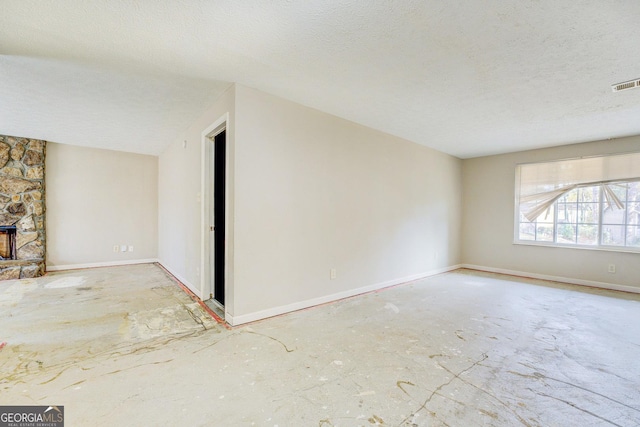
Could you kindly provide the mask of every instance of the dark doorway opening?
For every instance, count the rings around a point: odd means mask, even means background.
[[[214,190],[213,194],[214,198],[214,299],[219,303],[224,306],[225,302],[225,214],[226,196],[225,192],[226,184],[226,130],[224,130],[214,137],[214,164],[213,166]]]

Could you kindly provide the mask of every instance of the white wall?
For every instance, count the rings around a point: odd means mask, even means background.
[[[52,269],[70,266],[130,262],[157,258],[157,157],[137,154],[67,145],[48,142],[46,150],[46,204],[47,268]],[[113,252],[113,245],[130,245],[134,247],[134,252]]]
[[[625,138],[478,158],[463,161],[463,185],[464,191],[462,260],[466,264],[554,277],[576,279],[580,281],[602,283],[640,288],[640,254],[607,251],[518,245],[513,244],[514,234],[514,205],[515,167],[517,163],[536,162],[595,155],[627,152],[640,150],[640,136]],[[610,263],[616,264],[616,274],[611,274],[606,271]]]
[[[227,141],[231,166],[227,173],[232,234],[227,236],[228,264],[226,306],[229,321],[238,324],[367,290],[390,285],[445,269],[460,262],[461,160],[433,150],[243,86],[235,85],[159,157],[159,259],[168,269],[196,291],[200,288],[201,210],[198,194],[201,190],[201,137],[204,130],[225,113],[230,113]],[[330,268],[337,269],[337,279],[330,280]]]
[[[233,159],[235,87],[231,87],[178,138],[159,156],[159,198],[158,205],[159,245],[158,250],[160,262],[194,292],[200,296],[201,274],[200,270],[202,229],[201,222],[201,165],[202,161],[201,144],[202,132],[224,114],[229,113],[229,123],[227,129],[227,148],[229,157]],[[227,244],[230,251],[228,261],[230,269],[227,279],[231,285],[225,297],[227,310],[233,314],[233,230],[231,226],[231,233],[227,237]],[[233,188],[233,162],[229,165],[227,183]],[[233,217],[233,200],[231,191],[229,213]]]
[[[235,189],[235,321],[245,321],[364,290],[398,283],[409,278],[421,276],[460,263],[461,161],[453,157],[253,89],[236,86]],[[337,279],[330,280],[330,268],[337,269]]]

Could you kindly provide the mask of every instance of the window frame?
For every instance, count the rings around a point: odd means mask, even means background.
[[[553,241],[541,241],[535,240],[537,237],[538,221],[528,222],[535,227],[534,240],[525,240],[520,238],[520,226],[527,223],[526,219],[521,222],[521,213],[520,193],[521,187],[519,171],[519,167],[523,165],[541,164],[572,160],[580,160],[587,157],[582,158],[554,160],[542,162],[518,163],[515,168],[514,214],[513,231],[513,244],[518,245],[576,249],[632,253],[640,253],[640,246],[627,246],[629,219],[629,186],[625,186],[624,215],[623,213],[624,224],[604,224],[604,226],[624,226],[624,246],[603,244],[603,228],[604,212],[607,207],[606,197],[603,184],[597,184],[592,186],[575,188],[554,201],[550,208],[553,212],[552,224],[553,232]],[[575,243],[568,243],[558,242],[558,230],[559,226],[558,219],[558,202],[572,191],[579,191],[579,188],[591,188],[599,186],[597,206],[598,211],[597,234],[596,244],[578,244],[580,223],[578,216],[575,223],[571,223],[575,228]],[[638,179],[619,179],[610,184],[621,183],[628,184],[638,182]],[[632,151],[632,153],[622,153],[594,156],[592,157],[604,157],[625,154],[639,154]],[[580,204],[578,192],[576,205]],[[597,225],[590,223],[584,223],[588,225]]]

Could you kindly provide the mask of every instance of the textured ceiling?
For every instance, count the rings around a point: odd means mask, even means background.
[[[203,0],[0,0],[0,133],[41,138],[57,142],[153,154],[158,154],[235,81],[463,158],[564,144],[640,134],[640,89],[612,94],[610,84],[640,77],[640,1],[475,0],[413,1],[409,0],[225,1]]]

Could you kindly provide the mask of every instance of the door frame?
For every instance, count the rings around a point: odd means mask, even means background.
[[[214,137],[225,129],[227,147],[225,159],[226,168],[225,215],[225,234],[227,238],[225,242],[224,259],[225,278],[224,282],[225,295],[229,294],[228,272],[229,268],[228,243],[230,225],[229,220],[229,182],[228,175],[230,170],[229,165],[230,152],[229,147],[229,113],[225,113],[202,132],[201,147],[201,202],[201,270],[200,297],[203,301],[210,299],[213,292],[212,281],[213,269],[210,262],[212,237],[209,221],[212,202],[211,197],[213,193],[213,164],[212,160]],[[227,303],[225,299],[225,318],[227,310]]]

